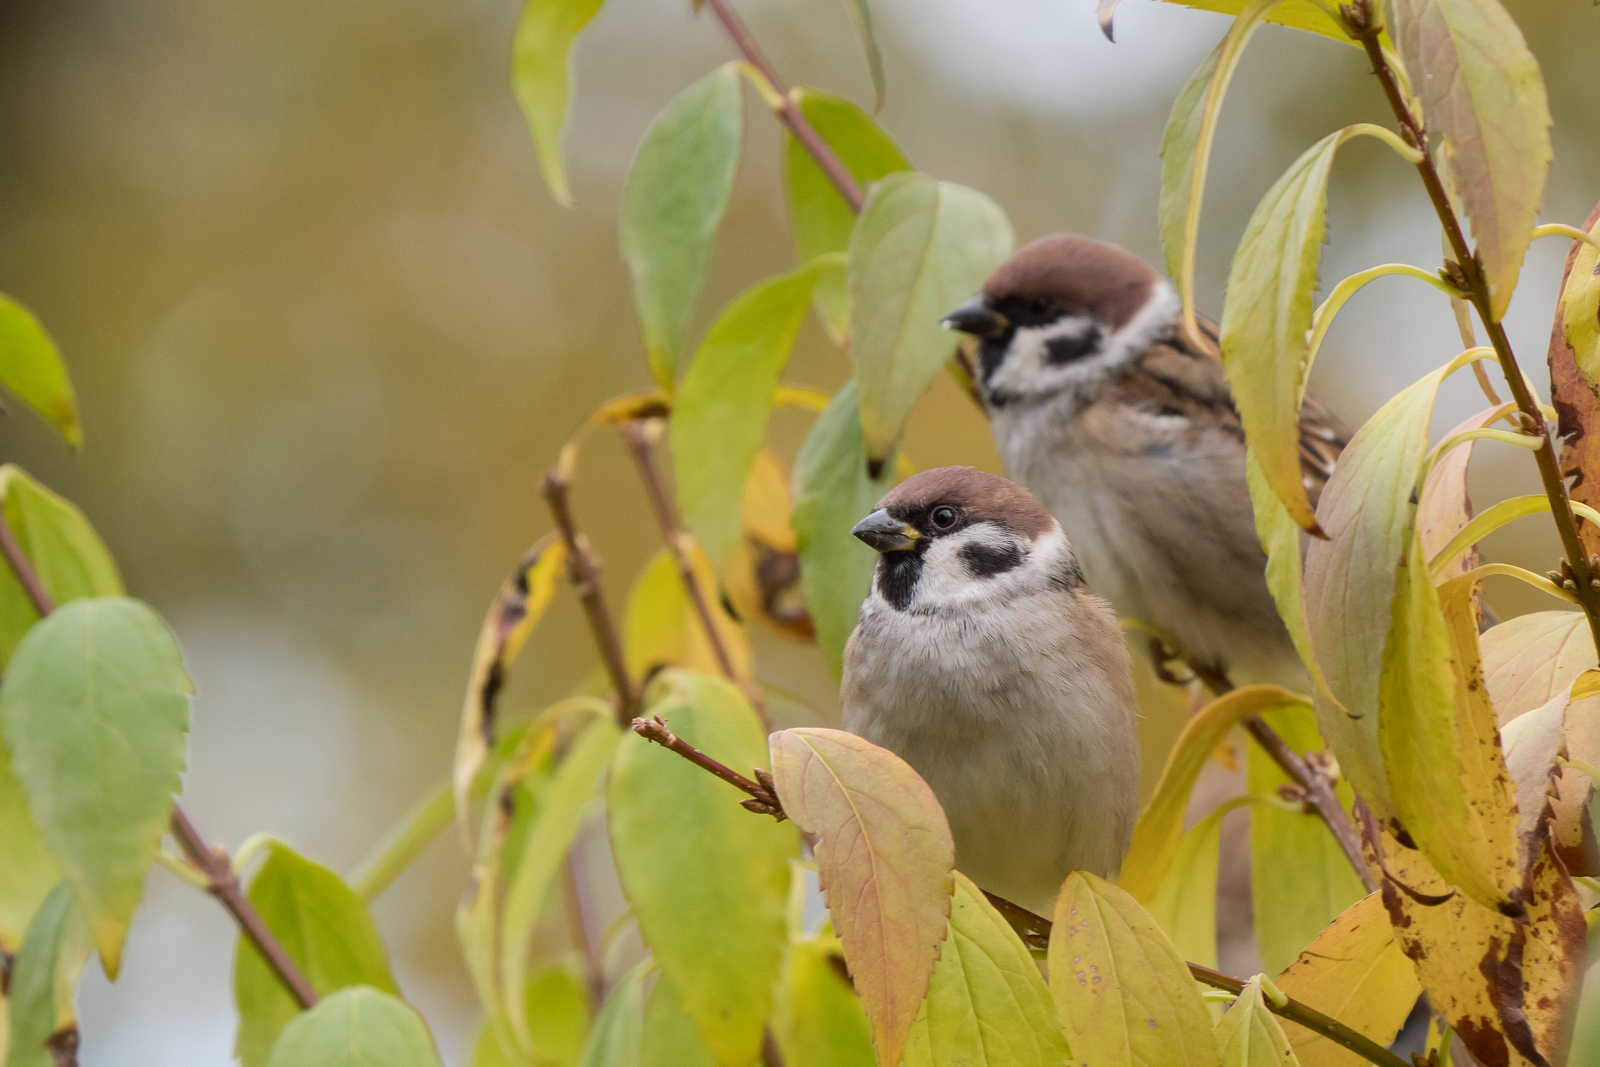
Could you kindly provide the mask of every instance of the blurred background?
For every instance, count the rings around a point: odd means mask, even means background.
[[[88,444],[77,457],[26,412],[0,421],[0,451],[82,506],[118,557],[130,587],[171,621],[198,686],[184,805],[205,834],[232,843],[267,829],[346,871],[417,796],[447,773],[470,653],[487,604],[520,551],[549,528],[536,480],[585,413],[609,396],[649,385],[614,224],[626,167],[648,121],[680,89],[733,54],[716,23],[683,0],[611,0],[578,41],[569,162],[578,207],[563,211],[545,192],[506,76],[516,0],[12,0],[0,8],[0,288],[32,306],[60,342],[80,394]],[[922,169],[985,190],[1010,214],[1020,241],[1065,228],[1116,241],[1156,261],[1159,139],[1172,99],[1228,20],[1147,0],[1125,0],[1114,46],[1100,36],[1088,0],[875,0],[890,89],[880,120]],[[220,908],[155,870],[116,986],[92,969],[82,994],[83,1061],[88,1067],[225,1063],[231,1054],[231,925]],[[1349,121],[1387,121],[1380,92],[1355,48],[1270,26],[1257,36],[1227,101],[1209,189],[1200,256],[1201,308],[1216,316],[1232,248],[1256,200],[1310,141]],[[1320,358],[1313,385],[1354,424],[1461,347],[1447,304],[1424,286],[1389,278],[1368,289],[1343,313]],[[467,860],[448,833],[374,907],[403,989],[429,1019],[449,1063],[460,1063],[476,1012],[451,923]],[[1556,149],[1543,220],[1579,223],[1600,193],[1600,123],[1589,83],[1600,12],[1586,0],[1511,0],[1550,86]],[[1438,263],[1438,230],[1412,170],[1364,139],[1342,151],[1333,182],[1325,283],[1384,260]],[[701,324],[745,285],[794,264],[777,180],[777,126],[751,105],[743,166],[701,304]],[[838,0],[750,0],[739,5],[784,78],[872,101],[859,46]],[[585,452],[574,498],[580,522],[602,550],[614,606],[656,540],[621,447],[602,433]],[[533,707],[566,693],[594,664],[579,612],[563,595],[521,656],[506,708]],[[960,461],[999,469],[982,418],[942,379],[914,413],[906,449],[921,468]],[[1539,382],[1565,242],[1537,243],[1507,323],[1516,350]],[[836,716],[834,687],[816,650],[757,634],[758,673]],[[1473,475],[1478,506],[1536,484],[1531,457],[1484,445]],[[1558,552],[1549,524],[1530,519],[1494,536],[1485,554],[1543,572]],[[809,323],[788,376],[831,391],[848,368]],[[1436,426],[1445,429],[1482,405],[1465,374],[1442,394]],[[1519,588],[1489,587],[1502,616],[1554,606]],[[780,450],[790,459],[808,420],[785,413],[775,423]]]

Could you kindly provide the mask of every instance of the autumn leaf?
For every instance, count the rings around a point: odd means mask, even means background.
[[[820,838],[815,848],[819,879],[855,985],[872,1026],[879,1063],[897,1063],[927,990],[945,937],[953,889],[954,846],[941,808],[927,784],[901,758],[854,735],[830,729],[795,729],[771,735],[772,774],[785,811],[799,828]]]
[[[1081,870],[1068,876],[1057,899],[1048,952],[1050,987],[1075,1060],[1101,1067],[1156,1063],[1173,1067],[1218,1067],[1218,1052],[1212,1038],[1212,1021],[1188,968],[1152,918],[1125,891]]]
[[[1394,0],[1393,29],[1405,68],[1417,74],[1415,85],[1430,132],[1443,134],[1443,153],[1476,241],[1476,255],[1488,283],[1492,318],[1499,320],[1509,305],[1540,205],[1552,152],[1548,132],[1551,121],[1539,67],[1516,24],[1498,0]]]
[[[1351,1027],[1386,1048],[1404,1024],[1421,990],[1415,971],[1396,938],[1380,893],[1371,893],[1342,912],[1277,979],[1278,986],[1287,995]],[[1365,1067],[1367,1059],[1318,1033],[1288,1021],[1284,1027],[1301,1067]]]
[[[1540,706],[1569,687],[1583,671],[1597,666],[1595,645],[1584,614],[1579,611],[1545,611],[1526,614],[1494,626],[1481,635],[1480,645],[1486,686],[1501,724]]]

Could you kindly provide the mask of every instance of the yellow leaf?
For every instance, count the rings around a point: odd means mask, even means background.
[[[792,505],[788,470],[770,449],[763,448],[756,456],[744,485],[741,508],[742,537],[732,550],[723,572],[725,593],[740,619],[755,619],[788,636],[810,641],[816,636],[801,586],[797,536],[789,521]]]
[[[1471,577],[1458,578],[1436,592],[1428,575],[1419,539],[1409,535],[1393,601],[1393,626],[1384,651],[1379,706],[1379,738],[1385,770],[1400,823],[1444,876],[1484,907],[1498,907],[1512,900],[1522,882],[1518,856],[1515,799],[1496,734],[1494,713],[1483,684],[1477,644],[1476,612],[1471,609]],[[1441,600],[1453,605],[1448,624]]]
[[[1434,1010],[1451,1024],[1473,1055],[1485,1063],[1517,1065],[1561,1061],[1557,1050],[1578,995],[1585,950],[1585,925],[1577,892],[1548,848],[1542,850],[1528,880],[1526,919],[1518,921],[1481,906],[1446,884],[1420,852],[1404,848],[1385,833],[1379,835],[1383,875],[1382,897],[1398,941],[1411,961]]]
[[[1284,0],[1272,8],[1265,21],[1308,31],[1353,44],[1338,20],[1331,15],[1329,9],[1311,0]],[[1183,6],[1237,16],[1248,7],[1248,0],[1174,0]]]
[[[1425,557],[1431,560],[1474,516],[1467,489],[1467,473],[1475,442],[1470,440],[1453,448],[1439,459],[1424,483],[1417,518],[1417,530],[1422,542]],[[1490,426],[1498,417],[1499,408],[1489,408],[1464,421],[1445,435],[1446,439],[1459,433]],[[1459,557],[1445,572],[1444,578],[1454,577],[1472,570],[1480,563],[1475,545]],[[1435,580],[1443,580],[1436,573]]]
[[[831,944],[820,940],[797,940],[791,943],[783,980],[778,987],[772,1027],[786,1067],[875,1067],[869,1026],[845,972],[845,963],[835,941]]]
[[[1075,872],[1066,879],[1057,900],[1048,953],[1050,987],[1075,1060],[1099,1067],[1130,1067],[1134,1064],[1160,1064],[1164,1067],[1217,1067],[1219,1062],[1209,1014],[1186,965],[1148,913],[1125,892],[1087,872]]]
[[[1058,1067],[1070,1054],[1048,990],[1032,956],[1013,929],[970,880],[957,872],[948,933],[943,951],[906,1046],[902,1067],[944,1067],[955,1064],[973,1067]]]
[[[1255,798],[1237,797],[1225,802],[1195,826],[1184,832],[1170,866],[1157,891],[1146,906],[1150,915],[1168,935],[1180,956],[1187,961],[1213,968],[1217,967],[1217,937],[1216,933],[1217,885],[1222,819],[1231,811]]]
[[[525,641],[548,607],[566,560],[566,544],[553,532],[531,547],[502,586],[487,615],[476,646],[462,712],[453,772],[458,826],[465,832],[470,812],[470,789],[495,740],[495,700],[506,679],[506,674]]]
[[[1133,832],[1129,853],[1123,863],[1117,883],[1137,900],[1151,902],[1178,850],[1189,797],[1202,767],[1226,732],[1250,716],[1286,706],[1304,706],[1304,699],[1276,686],[1259,685],[1239,688],[1214,701],[1190,720],[1169,756],[1153,797],[1142,811]]]
[[[1567,272],[1560,300],[1559,316],[1567,343],[1572,350],[1576,366],[1591,388],[1600,387],[1600,275],[1596,275],[1596,267],[1600,265],[1600,251],[1585,242],[1575,246],[1575,255]],[[1600,222],[1597,222],[1590,234],[1600,233]]]
[[[1223,1067],[1273,1067],[1277,1065],[1300,1066],[1290,1043],[1277,1019],[1268,1009],[1263,998],[1260,975],[1252,978],[1215,1028],[1215,1038]]]
[[[1548,129],[1551,121],[1539,68],[1515,22],[1497,0],[1395,0],[1393,25],[1401,57],[1412,75],[1430,131],[1444,134],[1443,153],[1476,241],[1476,254],[1488,282],[1492,316],[1499,320],[1509,305],[1542,198],[1551,151]]]
[[[928,785],[900,757],[851,734],[829,729],[796,729],[771,735],[772,774],[784,809],[799,828],[820,838],[814,850],[821,888],[872,1029],[879,1062],[897,1064],[937,963],[945,936],[953,888],[954,845],[942,810]]]
[[[1372,893],[1350,907],[1328,926],[1276,981],[1283,993],[1357,1030],[1382,1047],[1388,1047],[1405,1021],[1422,990],[1414,969],[1396,939],[1380,893]],[[1313,1031],[1287,1021],[1285,1031],[1302,1067],[1366,1067],[1367,1059]]]
[[[662,548],[651,558],[630,592],[624,616],[623,637],[626,666],[631,676],[639,680],[662,666],[676,666],[705,674],[721,674],[721,669],[699,614],[689,596],[672,552]],[[739,680],[750,679],[751,659],[748,632],[722,605],[714,570],[702,551],[686,539],[691,548],[691,566],[698,588]]]

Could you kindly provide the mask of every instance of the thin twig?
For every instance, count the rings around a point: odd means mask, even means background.
[[[679,574],[722,673],[737,685],[740,681],[713,617],[710,607],[695,575],[686,539],[678,521],[673,505],[667,495],[653,460],[653,442],[650,428],[644,420],[636,420],[625,427],[623,435],[629,451],[638,469],[665,540],[674,558]]]
[[[860,214],[865,202],[864,194],[846,167],[805,118],[751,33],[726,0],[707,0],[710,6],[742,55],[766,80],[781,104],[775,109],[777,116],[813,158],[855,213]]]
[[[50,614],[55,608],[54,602],[43,586],[41,580],[22,550],[7,522],[0,518],[0,549],[11,569],[38,613],[42,617]]]
[[[580,887],[574,851],[569,850],[563,861],[562,872],[562,890],[569,935],[584,964],[585,983],[591,1014],[598,1012],[604,997],[604,980],[603,969],[589,931],[583,905],[583,894]]]
[[[625,729],[638,711],[638,692],[628,673],[619,637],[605,602],[600,584],[599,565],[586,538],[575,528],[568,495],[571,483],[559,469],[552,469],[543,477],[542,492],[568,550],[567,561],[569,576],[582,604],[598,649],[618,694],[618,725]]]
[[[175,804],[171,818],[172,834],[192,863],[207,879],[207,889],[233,916],[245,937],[253,944],[302,1008],[308,1008],[318,1002],[317,994],[258,913],[240,891],[239,883],[226,850],[208,848],[181,808]],[[52,613],[56,605],[44,589],[36,571],[19,546],[7,523],[0,519],[0,551],[42,618]]]
[[[749,794],[753,799],[741,802],[749,811],[773,815],[781,820],[784,816],[769,773],[759,770],[755,772],[760,782],[750,780],[677,738],[658,718],[633,720],[633,730],[647,739],[668,748],[691,762]],[[1357,1031],[1289,997],[1283,1008],[1267,1002],[1269,1010],[1318,1033],[1383,1067],[1406,1067],[1403,1061]],[[984,892],[987,899],[1012,923],[1023,928],[1026,941],[1041,947],[1047,946],[1052,924],[1049,920],[994,894]],[[1203,983],[1238,994],[1246,987],[1243,981],[1191,962],[1188,967],[1195,978]]]
[[[1468,242],[1430,153],[1426,128],[1414,115],[1378,40],[1382,27],[1373,16],[1372,0],[1356,0],[1340,8],[1351,36],[1363,46],[1400,127],[1401,136],[1422,153],[1417,168],[1455,258],[1445,263],[1445,271],[1467,295],[1493,346],[1510,391],[1524,417],[1524,431],[1543,437],[1545,443],[1534,454],[1566,557],[1566,568],[1571,571],[1567,588],[1575,594],[1587,618],[1596,648],[1600,651],[1600,590],[1592,584],[1595,577],[1584,551],[1547,422],[1520,369],[1501,323],[1494,318],[1487,279]]]
[[[667,748],[726,782],[748,794],[751,799],[741,801],[741,805],[752,812],[771,815],[780,822],[787,818],[776,793],[771,774],[761,769],[755,769],[756,781],[744,776],[678,738],[658,715],[649,719],[637,718],[632,721],[632,729],[643,738]]]
[[[171,818],[171,828],[174,838],[190,860],[207,878],[209,892],[218,899],[234,918],[244,936],[250,941],[301,1008],[310,1008],[319,1001],[316,992],[258,913],[243,894],[227,851],[219,846],[209,847],[180,808],[175,806]]]
[[[1330,778],[1320,761],[1298,756],[1274,729],[1259,716],[1251,716],[1242,721],[1245,729],[1267,754],[1303,793],[1305,802],[1325,823],[1367,891],[1375,891],[1377,886],[1362,854],[1359,835],[1354,824],[1335,794]],[[1185,660],[1191,671],[1218,697],[1234,689],[1230,680],[1217,668]],[[1152,641],[1152,659],[1158,659],[1169,651],[1159,639]]]

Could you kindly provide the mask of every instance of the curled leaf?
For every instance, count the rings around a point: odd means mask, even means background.
[[[55,1067],[61,1062],[56,1053],[74,1053],[78,1044],[75,998],[77,985],[93,950],[83,911],[77,906],[71,886],[63,881],[52,890],[39,907],[10,966],[6,1006],[9,1012],[9,1046],[5,1050],[7,1067]]]
[[[0,384],[40,414],[75,449],[82,447],[82,431],[75,392],[54,341],[28,309],[8,296],[0,294]]]
[[[548,606],[567,558],[566,545],[554,532],[532,545],[502,586],[490,608],[477,641],[464,702],[454,762],[453,777],[458,823],[464,834],[470,817],[470,787],[495,741],[495,705],[507,672]]]
[[[871,1025],[879,1062],[898,1063],[942,949],[953,889],[954,845],[942,810],[928,785],[901,758],[854,735],[830,729],[795,729],[771,735],[772,775],[785,811],[799,828],[820,838],[814,849],[821,885],[855,985]]]
[[[1558,417],[1556,435],[1562,441],[1559,462],[1572,499],[1594,506],[1600,505],[1600,433],[1593,433],[1600,399],[1593,382],[1579,367],[1574,346],[1586,346],[1588,300],[1596,294],[1591,291],[1593,260],[1589,258],[1591,275],[1574,274],[1578,259],[1591,251],[1588,245],[1575,241],[1567,256],[1561,291],[1563,296],[1557,307],[1547,354],[1551,383],[1551,400]],[[1600,527],[1590,523],[1580,523],[1578,529],[1587,553],[1600,552]],[[1587,232],[1600,228],[1600,205],[1596,206],[1582,225]],[[1568,316],[1578,320],[1568,325]]]

